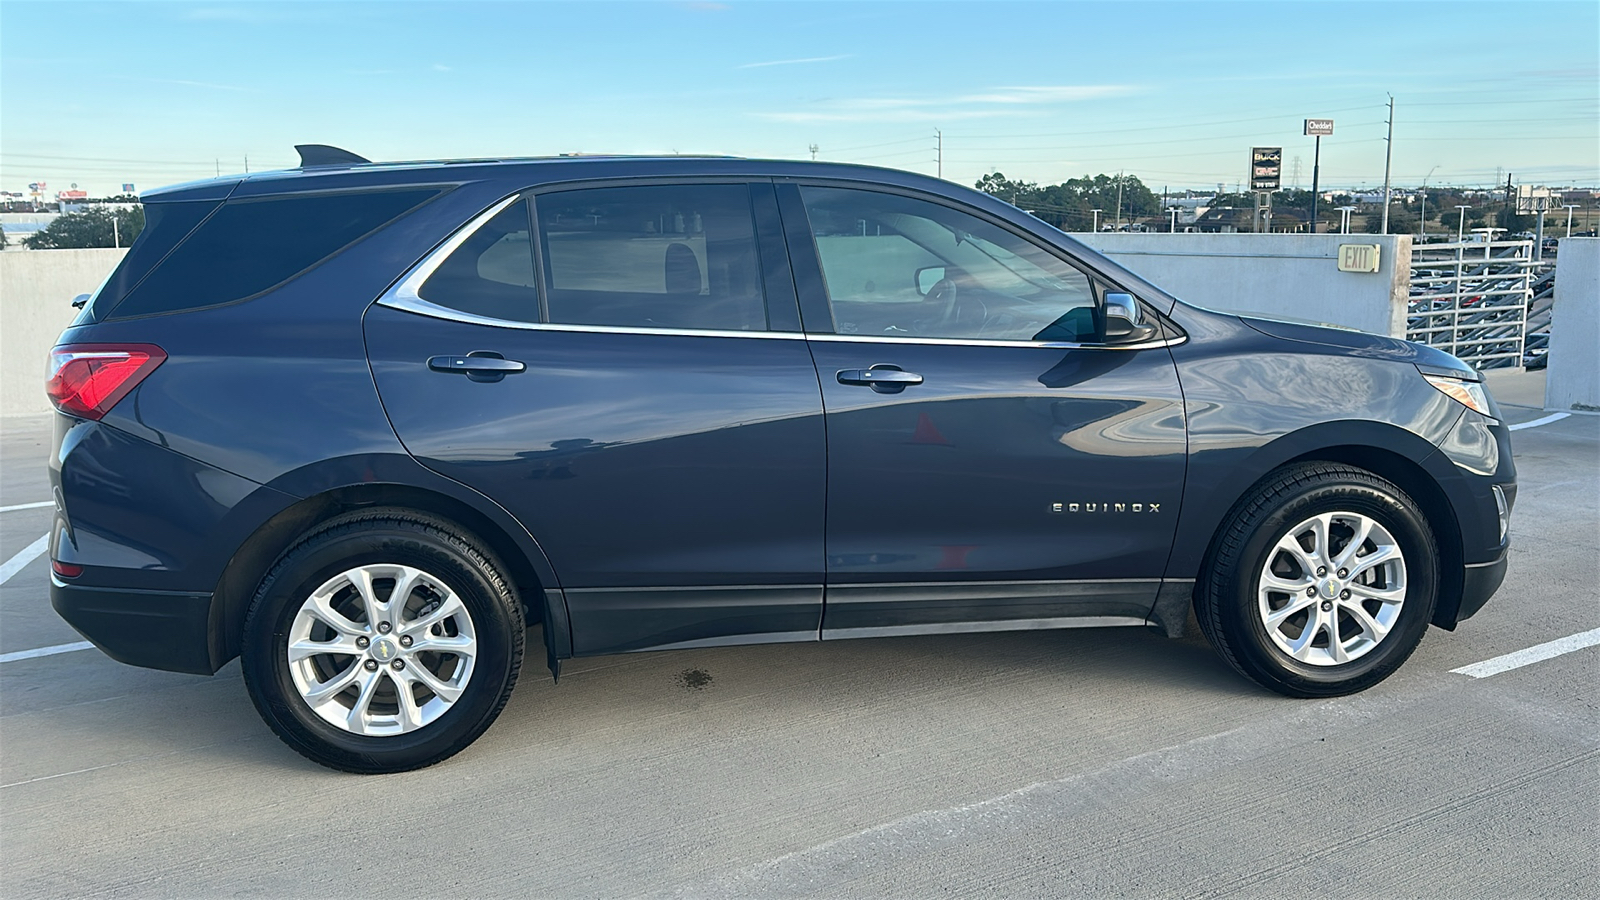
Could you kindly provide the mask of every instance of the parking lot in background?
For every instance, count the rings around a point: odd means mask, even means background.
[[[1539,375],[1517,373],[1491,381],[1512,425],[1542,422],[1513,434],[1520,483],[1508,580],[1488,606],[1452,634],[1433,628],[1397,675],[1361,695],[1322,702],[1280,698],[1235,675],[1196,633],[1174,642],[1150,628],[1017,632],[708,649],[571,660],[556,686],[533,657],[510,704],[490,732],[457,757],[415,774],[361,777],[320,769],[281,744],[255,714],[234,661],[211,679],[126,667],[91,649],[48,608],[46,558],[29,552],[51,521],[46,473],[50,417],[9,417],[0,426],[0,640],[0,894],[17,897],[260,896],[687,896],[1561,897],[1600,896],[1600,417],[1551,418],[1537,407]]]

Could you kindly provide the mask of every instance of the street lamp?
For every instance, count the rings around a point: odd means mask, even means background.
[[[1566,239],[1571,237],[1573,210],[1580,207],[1575,204],[1566,204],[1562,207],[1567,210]]]
[[[1341,233],[1348,234],[1351,217],[1351,213],[1358,207],[1347,205],[1336,208],[1341,214]]]
[[[1170,233],[1176,233],[1176,221],[1180,208],[1176,206],[1173,206],[1168,208],[1171,220]],[[1570,233],[1570,212],[1569,214],[1569,235]]]
[[[1460,212],[1460,221],[1458,225],[1458,238],[1457,242],[1460,243],[1464,240],[1464,227],[1465,211],[1470,208],[1470,205],[1457,205],[1456,207]]]
[[[1099,215],[1103,210],[1099,208],[1095,208],[1090,211],[1093,213],[1093,219],[1092,232],[1098,232],[1098,223]]]

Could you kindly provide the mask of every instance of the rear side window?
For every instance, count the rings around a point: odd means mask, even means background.
[[[112,310],[208,215],[219,206],[219,202],[170,202],[144,204],[146,224],[124,258],[97,292],[85,312],[85,317],[93,317],[95,310]]]
[[[568,191],[542,195],[535,200],[544,262],[549,322],[559,324],[722,330],[765,330],[767,323],[748,187],[741,185],[661,185]]]
[[[430,275],[417,293],[422,299],[441,306],[477,315],[512,321],[540,322],[537,286],[530,235],[531,230],[527,202],[519,201],[512,204],[475,232]]]
[[[430,189],[294,195],[230,201],[208,218],[116,306],[111,313],[119,318],[184,310],[227,303],[249,298],[286,282],[436,195],[439,190]]]

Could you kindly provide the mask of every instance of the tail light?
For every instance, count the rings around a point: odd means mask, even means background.
[[[50,376],[45,389],[53,404],[63,413],[98,421],[167,358],[162,348],[148,344],[66,344],[52,348],[50,360]]]

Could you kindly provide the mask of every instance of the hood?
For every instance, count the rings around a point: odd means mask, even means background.
[[[1325,325],[1240,316],[1240,322],[1261,333],[1279,339],[1340,348],[1353,356],[1394,361],[1447,371],[1470,380],[1480,380],[1481,376],[1467,363],[1440,349],[1413,342],[1331,325]]]

